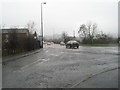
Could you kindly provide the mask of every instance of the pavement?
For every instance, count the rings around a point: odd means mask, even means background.
[[[118,88],[118,81],[117,83],[118,77],[118,58],[119,54],[118,51],[118,47],[86,47],[80,46],[79,49],[67,49],[63,46],[57,45],[46,45],[44,48],[35,52],[31,52],[31,54],[22,57],[17,59],[10,59],[9,63],[8,60],[4,66],[3,64],[3,87],[6,88],[82,88],[80,87],[85,88],[89,87],[94,88]],[[104,84],[102,83],[105,82]]]
[[[28,56],[34,54],[39,53],[41,49],[36,49],[38,50],[35,50],[28,52],[23,53],[11,56],[8,56],[4,58],[2,58],[2,61],[3,63],[15,60]]]

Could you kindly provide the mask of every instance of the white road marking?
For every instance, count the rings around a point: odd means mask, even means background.
[[[19,72],[23,71],[27,68],[35,64],[38,64],[40,61],[41,63],[49,61],[49,59],[38,59],[38,60],[34,62],[29,64],[22,67],[18,70],[12,72]]]

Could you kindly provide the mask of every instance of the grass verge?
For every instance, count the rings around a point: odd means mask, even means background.
[[[118,44],[80,44],[80,46],[118,46]]]

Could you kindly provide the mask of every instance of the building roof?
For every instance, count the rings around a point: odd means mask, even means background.
[[[2,29],[2,33],[4,34],[11,33],[15,31],[17,33],[22,33],[20,34],[28,33],[30,31],[26,28],[11,28],[7,29]]]

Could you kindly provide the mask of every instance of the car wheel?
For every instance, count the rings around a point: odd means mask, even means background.
[[[68,44],[66,47],[67,48],[69,48]]]
[[[65,47],[68,48],[68,46]]]
[[[70,44],[68,47],[69,48],[71,48]]]

